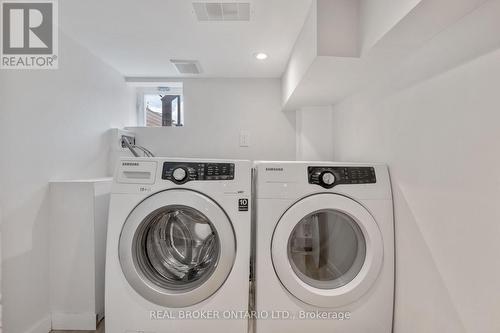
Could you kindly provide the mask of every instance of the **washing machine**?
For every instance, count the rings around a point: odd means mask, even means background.
[[[257,333],[285,332],[292,333],[314,332],[371,333],[392,333],[394,290],[394,232],[392,196],[388,169],[385,165],[311,162],[257,162],[255,166],[256,172],[256,228],[255,327]]]
[[[134,333],[247,332],[248,316],[244,315],[248,308],[250,239],[251,227],[250,208],[251,188],[251,163],[246,161],[206,160],[152,158],[126,158],[119,161],[112,186],[107,243],[105,315],[107,333]]]

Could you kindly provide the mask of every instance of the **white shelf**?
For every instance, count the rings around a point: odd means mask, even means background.
[[[98,179],[54,181],[50,183],[50,292],[52,330],[95,330],[98,322],[104,317],[104,281],[107,222],[109,201],[112,178],[102,178]]]

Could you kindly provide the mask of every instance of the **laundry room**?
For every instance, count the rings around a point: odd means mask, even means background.
[[[207,332],[262,333],[274,332],[415,333],[500,333],[500,204],[500,154],[495,143],[500,141],[500,0],[53,0],[0,0],[0,136],[3,142],[0,166],[0,333],[170,333]]]

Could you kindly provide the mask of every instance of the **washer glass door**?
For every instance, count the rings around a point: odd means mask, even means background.
[[[137,266],[148,279],[160,287],[171,290],[186,291],[196,288],[209,278],[216,266],[220,255],[220,240],[214,227],[206,216],[194,208],[186,206],[168,205],[151,213],[143,222],[136,233],[134,241],[134,249]]]
[[[236,241],[231,222],[221,207],[209,198],[195,191],[174,189],[157,193],[147,198],[137,205],[127,219],[122,229],[119,245],[119,257],[122,270],[128,282],[139,295],[156,304],[173,308],[185,307],[199,303],[213,295],[224,283],[233,267],[236,251]]]

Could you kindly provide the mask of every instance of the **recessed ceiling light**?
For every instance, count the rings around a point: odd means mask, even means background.
[[[259,60],[266,60],[268,57],[269,56],[265,53],[260,52],[255,54],[254,53],[255,58]]]

